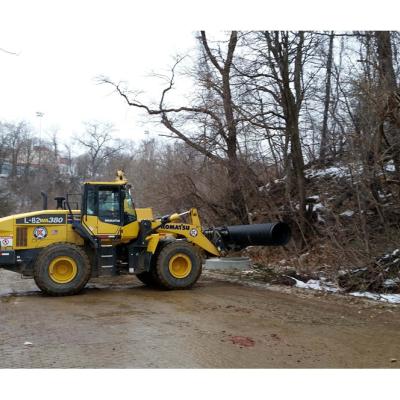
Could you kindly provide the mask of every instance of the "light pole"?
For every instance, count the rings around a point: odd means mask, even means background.
[[[41,161],[41,154],[42,136],[42,119],[44,115],[44,113],[42,112],[36,112],[36,115],[39,119],[39,167],[40,169]]]

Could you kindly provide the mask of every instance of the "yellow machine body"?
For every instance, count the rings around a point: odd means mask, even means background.
[[[220,251],[203,232],[197,210],[193,208],[183,213],[154,218],[152,208],[135,208],[129,185],[122,171],[118,171],[116,181],[86,182],[83,186],[81,208],[77,205],[72,209],[67,196],[55,198],[57,204],[56,209],[47,209],[47,196],[43,194],[43,210],[12,215],[0,219],[0,267],[34,278],[38,287],[47,294],[58,296],[75,294],[82,290],[91,277],[112,276],[129,273],[134,274],[145,284],[171,289],[183,289],[191,287],[201,275],[203,255],[220,256]]]
[[[55,243],[62,242],[66,242],[80,246],[84,243],[83,239],[72,227],[69,211],[65,210],[43,210],[26,213],[17,214],[10,216],[0,218],[0,250],[22,250],[43,248]],[[139,224],[140,220],[152,217],[152,208],[136,208],[138,220],[122,228],[116,225],[108,224],[98,220],[98,217],[88,217],[88,225],[94,229],[92,231],[94,235],[112,235],[117,233],[121,233],[121,242],[128,242],[137,237],[139,229]],[[80,210],[71,210],[75,219],[79,219],[80,215]],[[41,231],[40,232],[40,228],[45,228]]]
[[[64,210],[45,210],[26,213],[18,214],[2,218],[0,218],[0,242],[1,250],[21,250],[42,248],[57,242],[67,242],[79,245],[83,245],[83,239],[72,229],[72,225],[68,223],[68,211]],[[74,215],[79,215],[79,210],[73,210]]]
[[[191,287],[200,277],[204,256],[221,256],[231,249],[239,249],[251,245],[285,245],[290,237],[290,230],[284,223],[260,224],[203,229],[197,210],[193,208],[180,214],[176,213],[154,218],[152,208],[136,208],[130,191],[130,187],[122,171],[118,171],[116,181],[84,182],[80,210],[78,205],[72,210],[68,198],[56,197],[57,207],[52,210],[47,209],[47,196],[43,194],[44,201],[43,210],[13,215],[0,219],[0,267],[33,277],[39,288],[48,294],[57,296],[74,294],[83,289],[91,277],[110,276],[127,273],[135,274],[143,283],[167,289],[185,289]]]
[[[159,247],[172,239],[183,239],[209,255],[219,256],[220,252],[216,247],[203,233],[197,210],[193,209],[182,214],[174,214],[160,218],[154,218],[152,208],[135,208],[130,193],[130,187],[123,175],[119,175],[116,181],[108,182],[85,182],[81,210],[71,210],[68,203],[64,203],[62,209],[34,211],[0,218],[0,266],[32,276],[35,263],[42,251],[56,244],[68,244],[83,248],[86,253],[93,256],[92,262],[99,265],[96,274],[101,274],[101,268],[110,267],[109,273],[113,275],[118,273],[116,266],[124,258],[130,269],[134,270],[137,263],[140,271],[149,269],[152,255],[156,254]],[[62,276],[63,268],[73,271],[76,263],[68,262],[67,256],[51,264],[51,275],[58,283],[67,278]],[[179,264],[185,258],[182,254],[175,263]],[[107,265],[107,259],[113,260],[111,265]],[[111,253],[107,255],[107,248],[111,248]],[[140,258],[135,257],[140,253]],[[185,216],[185,222],[181,219]]]

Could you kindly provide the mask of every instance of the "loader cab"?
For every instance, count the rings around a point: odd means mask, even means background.
[[[130,185],[126,183],[115,182],[86,182],[83,187],[83,193],[81,219],[81,223],[90,231],[96,235],[120,235],[122,227],[131,224],[137,220],[136,212],[130,189]]]

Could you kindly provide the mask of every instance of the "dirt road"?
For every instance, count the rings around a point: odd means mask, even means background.
[[[146,288],[133,278],[125,278],[111,287],[102,283],[92,284],[82,295],[59,298],[46,297],[35,291],[31,281],[21,281],[18,275],[0,270],[0,368],[68,367],[115,368],[177,367],[274,368],[319,367],[376,367],[395,368],[400,366],[400,306],[385,306],[359,299],[350,299],[334,295],[323,296],[303,295],[299,292],[287,293],[247,287],[203,278],[193,290],[162,292]]]

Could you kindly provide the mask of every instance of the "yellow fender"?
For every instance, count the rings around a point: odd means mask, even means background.
[[[220,256],[220,253],[213,243],[209,241],[207,237],[203,234],[200,221],[197,210],[193,208],[190,211],[189,220],[189,224],[174,221],[180,218],[180,214],[174,214],[170,216],[170,222],[156,230],[157,234],[165,235],[172,235],[176,237],[185,237],[190,242],[204,250],[208,253],[216,256]],[[152,234],[147,239],[149,242],[147,250],[153,254],[158,244],[159,239],[159,235]],[[154,226],[155,228],[159,222],[154,222]],[[157,235],[158,239],[152,238]]]
[[[147,250],[149,252],[153,254],[154,254],[156,250],[160,239],[160,235],[158,234],[152,234],[146,238],[146,241],[148,241]]]

